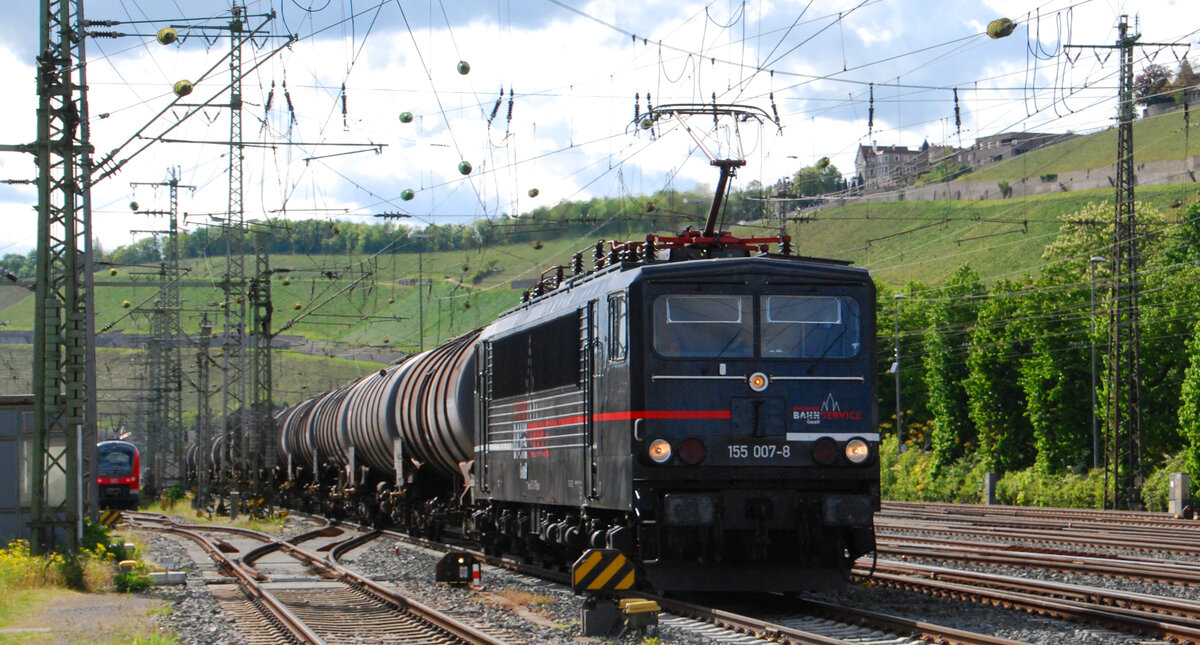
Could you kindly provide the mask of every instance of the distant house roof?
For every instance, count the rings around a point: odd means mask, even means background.
[[[860,145],[858,154],[863,157],[872,156],[883,154],[897,154],[906,153],[910,154],[916,152],[904,146],[874,146]]]

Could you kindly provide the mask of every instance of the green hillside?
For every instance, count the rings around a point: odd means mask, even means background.
[[[436,345],[456,335],[491,322],[498,313],[519,303],[521,290],[511,288],[512,281],[531,280],[559,265],[569,265],[573,252],[593,246],[596,238],[574,238],[499,246],[472,250],[355,257],[314,255],[271,256],[270,267],[278,272],[271,281],[274,331],[319,341],[409,352]],[[1039,273],[1043,248],[1058,232],[1060,216],[1080,209],[1089,202],[1112,201],[1112,191],[1094,190],[998,201],[861,203],[822,210],[809,221],[788,224],[798,254],[849,260],[870,270],[881,281],[898,285],[910,279],[937,285],[958,267],[970,262],[985,281]],[[107,270],[96,274],[96,327],[99,333],[151,333],[151,309],[158,293],[159,276],[155,270],[121,267],[114,276]],[[225,270],[224,257],[188,261],[182,292],[184,329],[198,334],[201,312],[206,312],[216,334],[223,330],[222,293],[215,285]],[[8,331],[33,329],[33,299],[16,287],[0,289],[0,319]],[[1197,199],[1196,185],[1140,186],[1137,198],[1168,213]],[[775,225],[735,228],[735,233],[753,236],[775,232]],[[425,279],[425,300],[419,302],[418,276]]]
[[[274,394],[276,404],[287,405],[299,402],[315,394],[333,389],[383,366],[377,363],[328,357],[308,356],[291,352],[275,352],[273,356]],[[104,426],[115,426],[134,423],[138,412],[138,402],[145,399],[146,352],[139,350],[100,348],[97,352],[98,413]],[[32,391],[32,344],[0,344],[0,394],[27,394]],[[181,401],[185,419],[193,419],[198,406],[198,395],[190,384],[195,372],[195,352],[185,351],[183,355],[185,382]],[[213,382],[209,405],[212,414],[219,416],[222,404],[217,369],[211,372]]]
[[[1113,164],[1117,148],[1116,128],[1111,128],[1060,144],[1037,150],[987,166],[961,176],[956,181],[1001,180],[1014,180],[1086,169],[1102,168]],[[1134,123],[1134,164],[1155,161],[1177,160],[1200,154],[1200,123],[1193,123],[1185,130],[1182,110],[1157,117],[1139,120]],[[1193,131],[1198,133],[1198,142],[1190,142],[1190,135]]]
[[[956,268],[969,263],[987,284],[998,278],[1039,274],[1043,249],[1058,233],[1060,216],[1080,210],[1089,202],[1113,202],[1112,190],[1091,190],[1006,200],[930,202],[884,202],[855,204],[818,212],[814,222],[794,225],[791,231],[800,254],[848,259],[871,270],[876,280],[896,285],[912,280],[933,284],[941,284]],[[1200,197],[1200,187],[1194,184],[1164,186],[1138,187],[1136,198],[1169,214]]]

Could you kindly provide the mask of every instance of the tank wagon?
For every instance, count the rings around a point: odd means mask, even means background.
[[[879,504],[874,285],[866,271],[840,262],[792,256],[787,238],[740,239],[707,230],[596,247],[597,270],[585,272],[577,254],[572,277],[546,276],[524,302],[481,329],[279,413],[279,452],[296,499],[303,504],[433,535],[453,527],[493,552],[507,552],[550,563],[570,563],[584,548],[618,548],[639,565],[643,582],[657,590],[802,590],[843,585],[853,560],[874,549],[873,514]]]

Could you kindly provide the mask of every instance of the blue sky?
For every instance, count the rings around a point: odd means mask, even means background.
[[[1115,112],[1116,56],[1063,48],[1062,44],[1112,44],[1118,15],[1128,13],[1147,42],[1198,43],[1195,0],[1106,1],[735,0],[618,2],[607,0],[396,1],[355,0],[250,0],[248,24],[277,36],[294,33],[300,40],[276,52],[282,39],[261,39],[243,47],[244,69],[262,63],[244,82],[245,196],[246,219],[318,217],[373,222],[378,212],[404,212],[415,226],[501,217],[557,202],[715,184],[716,174],[679,125],[661,128],[654,138],[632,126],[635,105],[696,102],[745,103],[780,115],[782,133],[771,124],[712,127],[711,120],[691,123],[715,155],[747,159],[734,188],[756,181],[768,184],[826,156],[849,175],[858,145],[968,145],[977,137],[1008,131],[1090,131],[1110,126]],[[188,226],[198,226],[227,210],[229,110],[211,106],[180,122],[190,109],[173,103],[172,84],[187,78],[197,90],[181,103],[228,103],[228,39],[207,39],[197,26],[228,24],[228,2],[204,0],[89,0],[84,7],[89,19],[123,21],[106,29],[130,35],[87,41],[92,141],[101,157],[113,149],[125,166],[93,187],[94,226],[104,248],[127,244],[164,224],[129,212],[130,200],[145,208],[167,208],[166,192],[130,183],[163,181],[174,165],[189,188],[180,195]],[[28,0],[0,5],[0,73],[12,96],[0,107],[5,144],[32,141],[36,103],[33,63],[37,48],[37,2]],[[0,184],[0,211],[11,224],[0,230],[0,253],[25,252],[34,244],[36,195],[29,186]],[[1191,49],[1154,47],[1139,52],[1137,70],[1153,61],[1174,70]],[[0,179],[32,179],[32,159],[0,154]],[[1020,25],[1011,37],[994,41],[984,34],[988,21],[1006,16]],[[174,24],[185,37],[168,47],[156,44],[153,33]],[[130,154],[171,126],[166,138],[189,142],[157,142],[135,156]],[[457,171],[464,159],[474,167],[467,177]],[[465,76],[455,68],[460,60],[471,64]],[[411,202],[400,199],[405,188],[416,191]],[[505,96],[494,118],[491,113],[502,89]],[[955,124],[955,89],[961,124]]]

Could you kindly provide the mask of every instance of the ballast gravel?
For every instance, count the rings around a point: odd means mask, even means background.
[[[579,643],[722,645],[744,645],[767,642],[662,614],[659,626],[603,638],[581,636],[580,618],[583,599],[564,586],[485,565],[477,587],[452,587],[434,582],[435,565],[441,553],[388,539],[379,539],[343,559],[345,565],[376,580],[393,585],[398,591],[508,642],[556,645]],[[1038,645],[1125,645],[1153,643],[1151,639],[1005,609],[982,607],[955,600],[932,598],[911,592],[859,586],[840,593],[808,594],[816,599]],[[143,549],[157,566],[189,572],[187,585],[157,587],[147,592],[172,604],[172,613],[158,617],[162,627],[173,631],[181,642],[208,645],[242,645],[248,641],[234,629],[197,573],[198,566],[176,538],[143,533]],[[1159,585],[1027,570],[1023,575],[1174,597],[1183,590]],[[294,534],[312,527],[297,525]],[[1014,575],[1012,568],[995,572]]]

